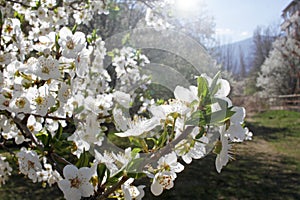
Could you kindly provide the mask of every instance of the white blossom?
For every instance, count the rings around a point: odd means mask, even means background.
[[[6,158],[0,155],[0,186],[2,186],[7,180],[10,175],[11,175],[12,169],[8,162],[4,160],[6,160]]]
[[[61,73],[59,69],[59,64],[57,60],[52,58],[52,56],[50,56],[47,58],[43,56],[42,56],[37,59],[37,60],[35,59],[35,62],[31,57],[32,61],[30,61],[29,69],[29,73],[30,72],[34,74],[43,80],[54,79],[58,79],[61,77]]]
[[[36,114],[41,115],[43,116],[47,114],[48,109],[55,104],[55,100],[53,96],[49,93],[49,86],[45,85],[42,86],[38,88],[34,87],[30,87],[27,92],[27,96],[31,103],[31,108]]]
[[[135,187],[137,186],[132,185],[132,183],[134,180],[133,178],[129,178],[121,187],[124,194],[125,200],[140,200],[144,197],[145,193],[143,189],[146,186],[142,185]]]
[[[60,38],[58,42],[62,49],[62,55],[67,58],[75,58],[77,57],[79,52],[81,52],[85,45],[85,34],[81,32],[76,32],[73,34],[69,28],[65,27],[64,27],[60,30],[59,34]]]
[[[39,158],[36,152],[31,150],[27,150],[23,147],[22,147],[20,152],[17,153],[17,155],[19,167],[20,172],[28,176],[28,178],[32,180],[33,182],[37,182],[38,178],[38,176],[37,172],[38,172],[42,170],[42,166],[40,162]]]
[[[159,196],[163,191],[165,189],[170,189],[174,186],[174,182],[173,182],[177,176],[175,172],[171,171],[161,171],[163,172],[158,172],[155,176],[151,185],[151,191],[155,196]]]
[[[127,148],[122,152],[115,153],[113,152],[105,151],[102,154],[95,150],[95,158],[96,162],[103,163],[104,163],[109,170],[111,175],[112,176],[113,176],[119,172],[119,171],[124,169],[131,160],[139,156],[137,154],[136,157],[133,158],[131,154],[131,148]]]
[[[220,140],[217,141],[215,145],[215,149],[214,151],[217,155],[215,162],[216,170],[220,173],[222,168],[227,164],[230,158],[233,158],[230,156],[231,144],[229,144],[229,139],[225,134],[225,132],[226,126],[224,125],[219,128],[220,136]]]
[[[59,181],[58,184],[59,188],[63,191],[65,199],[70,200],[80,200],[82,196],[83,197],[87,197],[91,196],[94,192],[94,189],[91,183],[89,182],[92,176],[92,172],[91,168],[83,167],[79,169],[77,167],[73,165],[66,165],[63,170],[63,174],[65,179]]]
[[[174,181],[177,176],[176,173],[177,173],[181,172],[184,168],[184,166],[178,162],[177,161],[177,157],[175,151],[171,153],[166,155],[162,157],[158,160],[158,164],[157,169],[160,171],[154,175],[153,181],[151,185],[151,191],[154,195],[158,196],[162,193],[164,189],[171,189],[174,185],[173,181]]]
[[[125,131],[123,132],[115,133],[117,136],[122,137],[126,137],[133,136],[135,137],[140,136],[150,131],[160,124],[160,122],[158,118],[154,117],[149,119],[141,118],[137,118],[134,120],[127,120],[127,129],[122,131]],[[118,126],[121,127],[123,126]]]

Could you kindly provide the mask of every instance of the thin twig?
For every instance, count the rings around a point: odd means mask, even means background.
[[[27,8],[28,8],[32,7],[21,2],[13,0],[5,0],[8,2],[15,3],[23,6]]]
[[[104,200],[108,198],[108,196],[121,187],[121,185],[125,183],[129,178],[130,177],[124,176],[123,176],[121,180],[117,183],[105,191],[101,196],[97,197],[96,196],[96,200]]]
[[[154,153],[149,155],[148,158],[145,158],[144,162],[140,165],[140,169],[142,169],[149,164],[155,162],[157,162],[159,158],[172,152],[177,144],[187,137],[192,131],[195,127],[196,126],[188,126],[176,139],[169,143],[163,148]]]
[[[19,119],[19,118],[15,116],[16,117],[11,117],[16,125],[17,125],[22,132],[24,132],[27,137],[30,137],[31,141],[36,145],[37,145],[38,148],[42,150],[44,147],[44,146],[41,142],[40,143],[36,137],[28,128],[23,122],[23,121]]]
[[[62,163],[72,165],[72,163],[71,163],[64,158],[55,153],[51,153],[51,158],[54,160],[56,160]]]
[[[35,114],[30,114],[36,117],[45,118],[56,120],[60,120],[69,121],[73,118],[67,117],[65,118],[61,117],[51,116],[47,114],[48,115],[43,116]]]

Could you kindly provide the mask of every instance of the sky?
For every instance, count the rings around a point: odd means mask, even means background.
[[[210,14],[214,16],[216,25],[216,38],[220,40],[221,43],[229,43],[239,41],[250,37],[253,35],[253,31],[259,26],[266,26],[277,23],[279,25],[282,21],[281,17],[282,11],[292,0],[206,0],[207,8]]]

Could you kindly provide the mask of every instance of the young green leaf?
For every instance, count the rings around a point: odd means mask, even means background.
[[[198,96],[200,100],[200,102],[204,102],[203,101],[207,96],[209,92],[209,88],[207,80],[203,77],[199,76],[197,80],[198,88]]]

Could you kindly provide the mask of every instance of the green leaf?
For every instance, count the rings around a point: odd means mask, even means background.
[[[165,100],[163,99],[157,99],[156,104],[159,105],[163,105],[165,102]]]
[[[206,121],[209,123],[207,124],[212,124],[223,123],[229,119],[235,112],[230,110],[230,109],[225,110],[227,111],[222,110],[214,112],[209,115],[206,116]]]
[[[129,173],[131,172],[127,173],[127,176],[131,178],[138,179],[145,177],[146,177],[146,174],[141,172],[137,173]]]
[[[131,157],[134,158],[135,158],[138,153],[141,152],[142,149],[140,148],[134,148],[131,152]]]
[[[81,113],[84,109],[84,106],[81,106],[74,109],[74,115]]]
[[[59,123],[59,127],[55,135],[55,138],[59,140],[60,140],[63,132],[63,128],[61,124],[62,123]]]
[[[141,142],[141,139],[136,137],[130,136],[132,137],[129,137],[130,144],[131,142],[134,146],[143,148],[143,146]]]
[[[105,175],[105,173],[107,169],[105,164],[101,163],[99,164],[98,164],[97,168],[98,182],[99,183],[101,183]]]
[[[129,164],[127,165],[126,170],[127,172],[131,173],[135,173],[140,171],[141,169],[142,171],[141,166],[142,168],[141,164],[144,163],[145,159],[146,158],[137,158],[132,160],[131,160]]]
[[[87,40],[88,44],[91,44],[92,42],[92,37],[88,37]]]
[[[109,51],[108,53],[107,51],[107,55],[113,58],[114,56],[114,52],[113,51]]]
[[[79,168],[84,167],[88,167],[90,158],[90,156],[88,152],[89,151],[84,151],[80,156],[79,160],[77,161],[75,165]]]
[[[115,177],[111,177],[107,180],[106,185],[113,185],[117,183],[118,181],[119,183],[119,178],[118,178],[114,176]]]
[[[218,72],[214,77],[211,84],[209,91],[210,91],[210,95],[213,96],[214,96],[219,89],[219,84],[218,86],[217,82],[220,77],[220,72]]]
[[[122,45],[125,45],[127,42],[128,44],[128,42],[130,38],[130,33],[127,33],[122,39]]]
[[[3,25],[3,18],[1,10],[0,11],[0,27],[4,26]]]
[[[36,134],[36,136],[41,142],[42,140],[42,142],[45,147],[49,147],[49,145],[52,139],[52,135],[43,130],[43,131],[40,132]]]
[[[192,112],[191,118],[187,120],[186,125],[189,125],[202,126],[206,124],[205,118],[203,113],[204,112],[199,110],[197,111],[193,113]]]
[[[21,23],[21,24],[25,21],[25,17],[24,14],[21,14],[16,11],[14,13],[14,17],[19,19]]]
[[[198,87],[198,96],[201,102],[202,102],[202,100],[206,98],[208,94],[209,90],[209,88],[207,80],[203,77],[198,77],[197,81]]]
[[[106,185],[113,185],[117,183],[118,181],[119,183],[119,178],[123,176],[124,175],[123,171],[120,171],[120,172],[113,176],[114,177],[109,177],[107,180]],[[107,171],[109,171],[108,169]]]
[[[59,42],[58,42],[60,37],[59,34],[56,34],[55,37],[55,47],[56,53],[58,53],[60,48]]]
[[[162,147],[167,140],[168,132],[166,131],[165,130],[159,138],[157,142],[157,146],[160,147]]]
[[[201,138],[205,132],[205,128],[202,126],[199,127],[199,132],[196,136],[195,139],[197,140]]]
[[[79,25],[75,24],[72,29],[73,30],[71,30],[73,34],[76,32],[78,26]]]
[[[41,1],[37,1],[36,4],[35,9],[37,10],[41,5]]]

